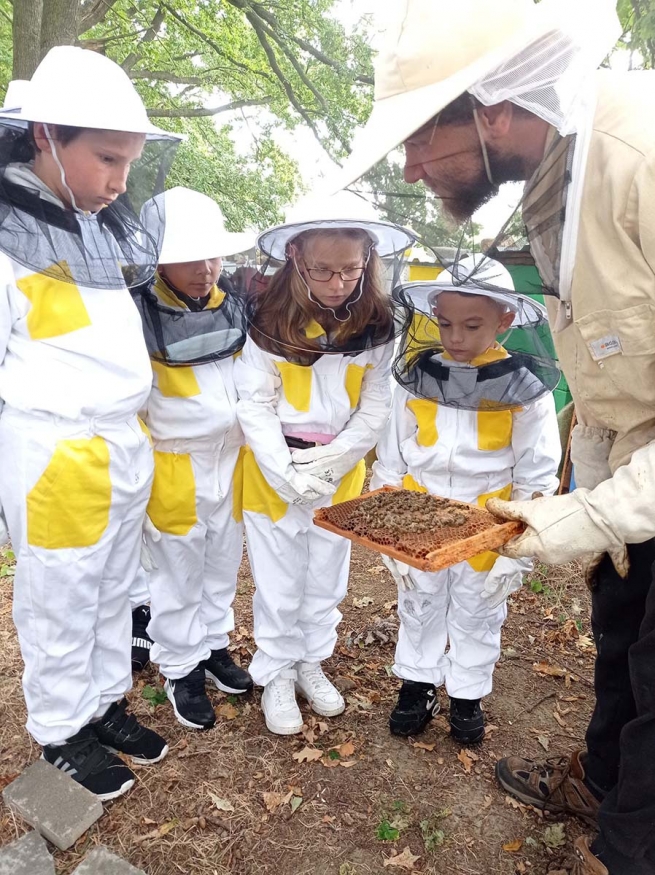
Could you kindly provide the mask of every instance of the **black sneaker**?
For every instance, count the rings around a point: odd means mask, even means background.
[[[228,652],[227,648],[222,649],[211,651],[211,656],[204,663],[206,677],[214,683],[218,689],[224,692],[234,694],[243,694],[253,689],[253,682],[248,672],[237,665]]]
[[[450,697],[450,720],[451,736],[457,741],[466,745],[480,743],[485,736],[484,717],[480,704],[480,700],[469,700]]]
[[[151,613],[149,605],[142,605],[132,611],[132,639],[131,654],[132,670],[138,672],[144,670],[149,663],[150,651],[153,642],[146,630],[151,618]]]
[[[102,801],[112,800],[126,793],[134,785],[135,775],[119,758],[110,753],[101,745],[93,725],[89,724],[61,745],[44,745],[42,758],[65,773],[95,795]]]
[[[435,686],[428,683],[403,680],[396,705],[390,716],[389,724],[392,735],[409,736],[421,733],[426,727],[429,722],[439,711],[439,705]]]
[[[135,716],[127,713],[127,700],[125,699],[111,706],[100,720],[92,724],[102,745],[114,752],[119,752],[128,755],[136,764],[152,764],[161,761],[168,752],[168,745],[162,737],[152,730],[141,725]]]
[[[214,710],[205,690],[205,673],[204,664],[201,663],[186,676],[179,679],[167,679],[164,686],[165,691],[173,706],[175,715],[179,723],[189,728],[198,729],[209,729],[215,725],[216,719]]]

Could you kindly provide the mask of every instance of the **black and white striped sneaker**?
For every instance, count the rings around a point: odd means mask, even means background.
[[[110,753],[101,745],[93,725],[89,724],[61,745],[44,745],[42,758],[68,775],[88,790],[98,796],[101,801],[112,800],[126,793],[134,785],[135,775],[119,758]]]
[[[132,671],[143,671],[148,664],[150,656],[150,651],[153,641],[146,631],[151,618],[151,613],[149,605],[142,605],[132,611],[132,636],[131,653]]]

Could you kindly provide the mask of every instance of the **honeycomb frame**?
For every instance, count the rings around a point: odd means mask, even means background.
[[[439,571],[485,552],[497,549],[525,530],[524,524],[512,521],[502,522],[480,506],[427,494],[385,486],[351,500],[316,510],[314,514],[314,524],[373,550],[387,555],[422,571]],[[446,525],[428,533],[405,533],[399,537],[385,529],[370,529],[365,535],[348,528],[354,511],[359,510],[365,502],[383,493],[407,493],[414,497],[421,495],[425,496],[426,508],[429,501],[447,502],[450,509],[466,511],[467,521],[461,525]]]

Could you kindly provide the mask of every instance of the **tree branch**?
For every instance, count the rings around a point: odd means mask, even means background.
[[[268,104],[269,100],[259,99],[252,99],[250,100],[239,100],[218,107],[210,108],[205,108],[183,107],[170,109],[160,108],[148,109],[147,113],[150,118],[196,118],[212,116],[225,112],[238,109],[247,106],[255,106]]]
[[[226,52],[214,41],[204,33],[189,22],[182,16],[169,3],[165,2],[161,5],[174,18],[187,29],[198,37],[215,52],[220,56],[225,58],[236,67],[243,70],[248,73],[258,75],[270,81],[274,81],[272,77],[264,71],[260,70],[256,70],[233,57]]]
[[[203,78],[196,76],[180,76],[164,71],[134,70],[129,73],[131,80],[142,79],[150,79],[156,81],[160,81],[178,84],[200,86],[206,84]]]
[[[82,13],[78,28],[78,36],[80,36],[93,27],[102,22],[108,13],[119,0],[95,0],[95,2],[82,4],[81,14]]]

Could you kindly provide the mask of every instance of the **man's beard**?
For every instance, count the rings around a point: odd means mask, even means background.
[[[473,181],[458,186],[453,194],[442,198],[442,210],[446,220],[457,226],[472,218],[477,211],[499,193],[500,186],[506,182],[515,181],[522,181],[526,179],[524,163],[522,158],[516,155],[506,156],[501,155],[492,147],[487,144],[487,151],[493,183],[488,180],[484,165],[481,159],[478,175]]]

